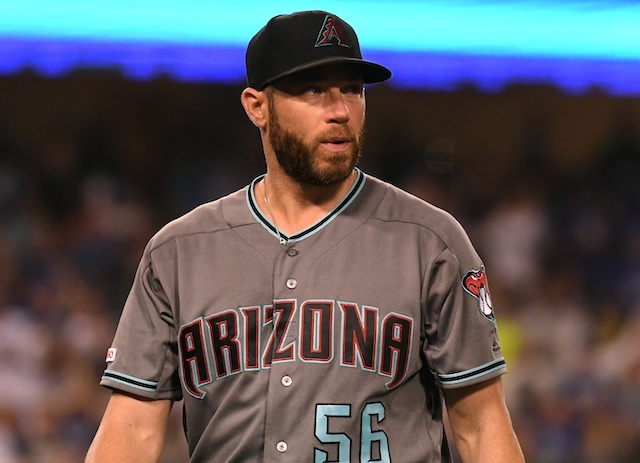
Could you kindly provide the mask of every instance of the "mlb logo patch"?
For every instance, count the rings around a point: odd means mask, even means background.
[[[117,352],[117,348],[112,347],[107,350],[106,359],[106,361],[107,363],[115,361],[116,356]]]

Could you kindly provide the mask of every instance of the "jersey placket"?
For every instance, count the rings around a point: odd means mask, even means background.
[[[297,418],[295,396],[296,390],[301,384],[302,377],[296,374],[294,366],[298,356],[299,342],[299,312],[298,301],[305,299],[300,296],[304,291],[303,283],[300,279],[302,275],[301,262],[302,256],[299,250],[299,243],[291,243],[282,249],[275,261],[273,277],[273,305],[268,317],[272,323],[271,344],[265,362],[270,367],[266,411],[264,461],[299,461],[300,450],[291,439],[295,436],[291,431],[296,425]]]

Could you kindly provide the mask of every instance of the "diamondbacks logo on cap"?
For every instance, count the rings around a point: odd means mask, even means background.
[[[333,44],[333,40],[335,39],[338,45],[350,48],[350,44],[348,43],[342,30],[336,19],[330,15],[327,15],[321,28],[314,47],[328,46]]]

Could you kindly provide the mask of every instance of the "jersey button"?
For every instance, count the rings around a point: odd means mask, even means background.
[[[287,451],[288,447],[287,443],[283,441],[281,441],[276,444],[276,448],[279,452],[283,453]]]
[[[293,248],[289,248],[287,251],[287,255],[291,257],[298,255],[299,251],[297,249]]]
[[[282,377],[281,382],[283,386],[288,387],[292,385],[293,381],[291,377],[287,375]]]
[[[297,285],[297,281],[294,279],[292,278],[287,280],[286,285],[289,289],[295,289]]]

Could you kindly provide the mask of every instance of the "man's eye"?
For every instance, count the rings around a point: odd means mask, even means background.
[[[360,95],[362,92],[363,91],[363,87],[360,85],[354,85],[350,86],[345,89],[345,93],[356,95]]]

